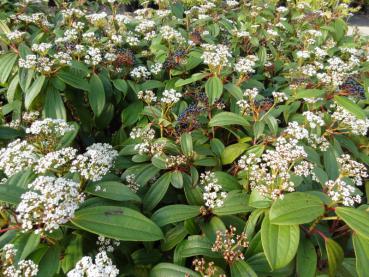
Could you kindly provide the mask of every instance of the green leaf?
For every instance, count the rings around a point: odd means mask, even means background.
[[[77,211],[74,218],[70,221],[75,225],[92,233],[124,241],[154,241],[162,239],[163,235],[161,229],[153,222],[138,212],[129,208],[112,206],[97,206],[95,207],[89,207],[83,208]]]
[[[249,145],[244,143],[235,143],[237,144],[233,144],[226,147],[225,148],[221,155],[222,163],[224,165],[230,164],[245,152]]]
[[[45,117],[53,118],[58,119],[62,119],[66,120],[67,119],[65,106],[59,91],[55,88],[52,86],[48,86],[48,89],[45,98],[44,111]]]
[[[61,252],[61,250],[60,246],[56,245],[53,246],[48,248],[46,252],[43,256],[39,264],[39,271],[37,276],[55,276],[59,268]]]
[[[365,119],[367,118],[365,113],[361,108],[361,107],[353,102],[349,99],[345,97],[339,96],[335,95],[337,96],[334,96],[334,99],[337,104],[355,116],[360,119]]]
[[[272,269],[277,269],[285,267],[294,257],[297,251],[299,243],[300,234],[299,225],[275,225],[270,223],[268,216],[266,216],[263,221],[261,228],[261,239],[264,252],[269,264]]]
[[[218,252],[213,252],[211,249],[213,244],[211,243],[207,237],[199,235],[195,235],[193,236],[189,236],[187,240],[185,240],[185,242],[180,254],[183,258],[184,257],[203,256],[211,258],[220,258],[220,256]]]
[[[90,105],[96,117],[100,116],[104,109],[106,100],[104,87],[102,82],[98,75],[97,74],[93,74],[90,80],[90,88],[88,92],[88,97]]]
[[[90,86],[88,82],[84,79],[78,76],[78,74],[76,74],[71,71],[59,71],[57,77],[67,84],[73,87],[81,90],[88,91],[90,90]]]
[[[248,205],[249,196],[248,194],[244,192],[232,191],[227,196],[222,207],[217,207],[213,209],[213,213],[219,216],[230,215],[244,213],[250,212],[254,209]]]
[[[301,224],[308,223],[320,216],[324,214],[324,204],[319,197],[310,194],[299,192],[293,192],[295,193],[286,194],[284,198],[276,200],[273,204],[271,208],[269,214],[271,224],[286,225]]]
[[[34,100],[38,95],[40,93],[46,79],[44,75],[41,75],[34,81],[30,88],[26,91],[25,96],[24,105],[25,103],[25,108],[28,110]]]
[[[13,140],[24,135],[24,132],[20,130],[15,129],[5,126],[0,126],[0,139],[3,140]]]
[[[327,249],[328,263],[328,269],[329,277],[335,277],[337,269],[340,267],[344,257],[344,253],[342,248],[338,243],[331,239],[327,238],[325,241],[326,251]]]
[[[168,189],[171,181],[171,174],[172,173],[168,172],[163,175],[153,184],[152,184],[150,188],[146,194],[143,200],[143,206],[145,210],[151,210],[155,208],[158,203],[162,200]]]
[[[165,252],[170,250],[174,248],[177,244],[184,240],[185,238],[188,234],[187,230],[185,229],[183,224],[178,224],[173,228],[168,231],[165,235],[164,241],[162,241],[161,246],[161,250]]]
[[[124,95],[126,95],[128,91],[128,86],[126,81],[122,79],[116,79],[118,80],[113,80],[113,84],[115,88],[122,92],[123,92]]]
[[[297,254],[296,268],[297,274],[300,277],[315,277],[316,273],[317,263],[317,256],[315,248],[312,242],[309,240],[303,237],[301,237],[301,238]]]
[[[57,146],[57,149],[60,149],[68,146],[72,144],[79,131],[79,125],[75,122],[71,122],[74,128],[72,131],[66,133],[60,140]]]
[[[348,226],[358,234],[363,237],[369,240],[369,214],[368,212],[364,210],[346,207],[336,207],[335,211],[338,217],[344,221]]]
[[[171,172],[171,183],[173,186],[174,187],[178,189],[182,189],[183,187],[183,177],[181,172],[177,170]]]
[[[326,172],[331,180],[335,180],[339,175],[339,168],[336,157],[334,149],[331,145],[328,149],[329,150],[324,151],[323,156],[324,165]]]
[[[69,242],[69,243],[65,250],[64,255],[64,257],[61,262],[61,266],[64,272],[65,273],[66,273],[72,269],[75,265],[83,256],[83,246],[82,241],[83,243],[82,235],[78,234]]]
[[[180,87],[188,84],[193,83],[202,79],[208,76],[210,74],[206,73],[194,73],[190,78],[186,79],[180,79],[176,81],[175,86],[176,87]]]
[[[182,151],[185,156],[190,157],[193,155],[193,146],[192,137],[190,133],[185,133],[181,135],[180,140],[181,147]]]
[[[256,190],[252,190],[251,194],[250,195],[249,204],[251,207],[258,208],[269,208],[272,202],[270,199],[263,196]]]
[[[157,225],[162,226],[172,223],[183,221],[187,219],[196,217],[200,212],[200,207],[198,206],[192,206],[186,205],[179,204],[175,205],[169,205],[162,208],[156,211],[151,218]]]
[[[256,277],[258,276],[250,266],[244,261],[236,261],[230,265],[231,277]]]
[[[223,91],[223,84],[221,80],[217,77],[210,77],[205,84],[205,90],[207,97],[208,95],[209,102],[211,105],[215,103],[221,96]]]
[[[298,88],[297,93],[295,96],[296,99],[307,98],[317,98],[323,96],[325,92],[324,90],[314,89],[299,89]]]
[[[86,187],[85,191],[90,194],[104,198],[113,200],[118,201],[130,201],[141,202],[141,200],[139,196],[133,192],[125,185],[119,182],[113,181],[102,181],[98,182],[91,183]]]
[[[241,115],[230,112],[223,112],[216,114],[209,122],[209,127],[213,127],[218,126],[222,127],[223,126],[234,125],[249,126],[249,122],[243,117]]]
[[[200,277],[200,275],[190,269],[175,264],[167,263],[161,263],[157,265],[151,270],[149,277],[184,277],[187,273],[189,277]]]
[[[356,270],[359,276],[360,277],[365,277],[369,276],[369,266],[368,268],[369,262],[369,241],[363,237],[359,235],[354,233],[352,236],[356,259]]]
[[[0,186],[0,201],[5,202],[11,204],[18,205],[21,200],[21,195],[26,192],[26,190],[22,188],[17,186],[4,184]]]
[[[242,189],[242,187],[238,181],[239,180],[235,177],[231,175],[226,172],[222,171],[215,171],[214,174],[219,183],[222,184],[222,189],[226,191],[238,190]]]
[[[18,261],[26,259],[38,246],[40,242],[41,236],[32,232],[28,232],[30,233],[21,233],[20,236],[15,239],[13,243],[17,251],[15,258],[16,261]]]
[[[140,101],[139,101],[131,104],[123,110],[121,115],[122,119],[122,124],[123,122],[124,126],[130,126],[137,122],[137,121],[139,118],[139,116],[143,109],[143,103]]]
[[[17,60],[18,56],[14,53],[10,52],[3,55],[0,58],[0,83],[6,83],[7,80],[12,71],[14,65]]]
[[[232,83],[227,83],[224,87],[236,100],[240,100],[243,99],[243,94],[240,88]]]

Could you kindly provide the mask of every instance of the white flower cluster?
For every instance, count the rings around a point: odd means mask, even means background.
[[[157,101],[157,98],[155,94],[152,90],[147,90],[143,91],[139,91],[137,94],[138,99],[140,99],[144,101],[148,104],[150,104]]]
[[[59,137],[63,136],[67,133],[75,130],[74,126],[73,126],[69,124],[65,121],[61,119],[60,119],[44,118],[46,119],[36,121],[28,128],[26,129],[26,133],[34,135],[48,136],[52,136]]]
[[[347,183],[343,180],[339,178],[335,180],[330,180],[325,183],[325,187],[327,194],[333,201],[337,202],[341,202],[345,206],[352,206],[356,203],[361,203],[361,197],[360,195],[356,193],[356,188],[353,186]]]
[[[136,144],[134,148],[140,155],[149,154],[153,156],[158,155],[162,153],[164,148],[164,144],[159,142],[154,142],[155,136],[155,130],[149,127],[141,128],[137,128],[137,127],[132,129],[130,136],[133,139],[137,139],[141,140],[141,142]]]
[[[67,147],[57,151],[51,152],[42,157],[37,161],[37,165],[35,167],[35,171],[38,173],[45,173],[48,171],[57,172],[62,171],[62,172],[70,170],[69,169],[69,167],[74,159],[75,159],[77,154],[77,150],[71,147]]]
[[[41,43],[39,44],[33,44],[31,49],[33,50],[31,51],[37,52],[41,54],[45,54],[49,51],[48,50],[52,48],[52,44],[50,43]]]
[[[339,163],[340,169],[340,175],[344,177],[349,177],[354,179],[354,182],[357,186],[361,186],[363,183],[363,179],[368,178],[368,173],[366,167],[362,164],[356,161],[351,159],[350,155],[346,154],[344,154],[337,158],[337,162]]]
[[[177,103],[180,99],[182,96],[182,94],[173,89],[168,89],[170,90],[164,90],[163,94],[162,92],[161,102],[164,103],[171,105]]]
[[[254,88],[250,89],[246,89],[243,94],[243,95],[251,100],[255,99],[255,97],[259,94],[259,90],[257,88]]]
[[[250,105],[248,101],[243,99],[239,100],[236,103],[240,109],[241,114],[243,114],[248,113],[250,109]]]
[[[37,162],[38,157],[35,153],[36,150],[34,146],[30,144],[26,141],[21,141],[20,139],[16,139],[16,140],[8,144],[7,147],[0,149],[0,169],[9,177],[23,170],[28,168],[32,168]]]
[[[45,56],[43,57],[39,57],[36,55],[32,54],[28,54],[25,58],[26,59],[20,58],[18,62],[19,67],[23,68],[32,69],[36,70],[37,72],[44,73],[48,73],[52,71],[52,68],[54,64],[54,61],[50,59],[51,58]]]
[[[357,135],[361,135],[365,136],[368,131],[369,127],[369,120],[368,118],[364,119],[359,119],[354,115],[338,105],[336,111],[332,114],[332,118],[337,121],[342,125],[347,128],[351,130],[353,134]]]
[[[287,95],[285,93],[281,92],[274,92],[276,91],[272,92],[273,97],[275,102],[277,103],[281,103],[287,101],[288,99]]]
[[[254,73],[255,71],[255,69],[254,68],[258,59],[258,57],[254,55],[250,55],[245,58],[242,58],[235,64],[234,69],[237,72],[248,75]]]
[[[242,157],[241,158],[238,164],[240,168],[247,171],[251,188],[257,190],[262,195],[272,199],[283,198],[285,192],[293,192],[295,189],[294,184],[290,179],[292,173],[301,176],[310,176],[313,165],[303,160],[307,157],[307,155],[302,146],[298,145],[298,139],[286,139],[283,137],[279,137],[275,146],[275,150],[268,150],[263,154],[261,158],[257,158],[253,153]]]
[[[136,181],[136,175],[134,174],[130,174],[126,176],[125,179],[127,183],[128,188],[135,193],[137,193],[140,187],[140,186]]]
[[[110,253],[114,252],[114,248],[119,246],[120,245],[120,241],[104,237],[105,236],[98,236],[98,240],[96,242],[97,246],[99,247],[98,250],[100,252],[104,251],[108,253]]]
[[[91,47],[89,47],[87,51],[87,53],[84,58],[86,60],[84,60],[86,64],[95,66],[99,64],[102,60],[102,56],[101,51],[99,48]],[[93,35],[94,37],[94,34]]]
[[[186,165],[188,161],[187,157],[184,155],[170,155],[166,158],[165,163],[167,168],[175,168],[182,165]]]
[[[310,127],[311,128],[315,128],[319,126],[321,127],[325,125],[325,123],[323,119],[323,114],[321,113],[317,114],[310,111],[307,111],[303,113]]]
[[[135,68],[130,72],[130,76],[135,79],[147,79],[151,76],[151,72],[147,70],[148,69],[144,66],[139,66]]]
[[[33,262],[34,261],[28,260],[21,260],[16,264],[18,265],[14,265],[14,259],[17,252],[13,244],[5,244],[2,250],[2,255],[4,259],[2,259],[2,275],[0,276],[9,277],[30,277],[37,276],[38,272],[38,265]]]
[[[7,33],[6,36],[11,42],[18,42],[22,40],[26,33],[24,32],[20,32],[22,31],[15,30],[15,31]]]
[[[181,43],[185,42],[185,39],[180,32],[169,26],[166,25],[162,27],[161,26],[160,33],[163,39],[169,42],[172,42]]]
[[[204,50],[204,51],[201,57],[203,59],[204,63],[212,67],[222,67],[229,66],[230,64],[229,59],[233,57],[228,47],[222,44],[213,45],[211,44],[202,44],[201,46]]]
[[[239,4],[239,2],[235,0],[227,0],[226,3],[227,6],[231,8],[237,7]]]
[[[203,195],[203,199],[205,202],[205,206],[210,209],[212,209],[218,207],[222,207],[224,203],[224,199],[227,197],[227,193],[222,191],[222,187],[218,182],[217,178],[213,172],[208,171],[206,172],[201,174],[200,177],[200,183],[203,187],[204,190]]]
[[[83,257],[80,261],[78,261],[74,269],[68,272],[67,277],[115,277],[119,275],[119,271],[116,267],[112,262],[112,260],[108,257],[106,252],[102,251],[97,254],[95,258],[95,262],[93,262],[92,258],[88,256]]]
[[[324,72],[316,74],[317,77],[322,83],[335,86],[336,87],[340,86],[349,76],[355,73],[354,68],[356,64],[349,62],[345,61],[338,57],[333,57],[327,60],[328,64],[324,67]]]
[[[21,195],[21,201],[17,207],[18,217],[22,224],[22,228],[25,232],[36,228],[35,233],[42,233],[43,231],[47,231],[51,232],[59,228],[60,225],[68,222],[74,215],[75,211],[84,200],[84,195],[78,192],[79,184],[71,180],[63,178],[58,178],[47,176],[38,176],[33,182],[28,185],[29,191]]]
[[[161,63],[156,63],[150,66],[150,72],[154,75],[156,75],[160,73],[163,68],[163,64]]]
[[[78,155],[72,163],[70,170],[72,172],[78,173],[86,180],[97,181],[101,180],[104,175],[106,175],[113,166],[115,158],[118,156],[118,152],[109,144],[105,143],[96,143],[86,148],[87,151],[83,154]]]
[[[145,19],[141,21],[140,22],[135,28],[135,31],[139,33],[144,34],[154,29],[156,25],[154,21],[150,20],[147,20]]]

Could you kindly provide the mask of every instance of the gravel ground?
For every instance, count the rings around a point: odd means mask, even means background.
[[[351,17],[349,21],[349,33],[352,33],[353,28],[357,27],[358,28],[360,33],[363,35],[369,36],[369,15],[356,15],[352,17]]]

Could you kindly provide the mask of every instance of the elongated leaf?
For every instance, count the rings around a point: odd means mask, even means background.
[[[6,185],[6,184],[0,186],[0,201],[5,202],[11,204],[15,204],[15,205],[19,204],[21,195],[26,192],[26,190],[20,187],[11,185]]]
[[[188,231],[185,229],[183,224],[178,224],[173,228],[168,231],[165,235],[164,241],[161,244],[161,250],[164,251],[168,251],[172,249],[179,243],[184,240],[184,238],[188,235]]]
[[[111,181],[103,181],[101,182],[97,182],[89,184],[85,190],[87,192],[90,194],[104,198],[113,200],[118,201],[132,201],[141,202],[141,200],[139,196],[133,192],[125,185],[119,182]]]
[[[269,264],[272,269],[277,269],[285,267],[294,257],[296,253],[298,248],[300,235],[300,231],[298,225],[275,225],[270,223],[268,215],[266,216],[263,221],[261,228],[261,239],[264,252]]]
[[[224,165],[230,164],[245,152],[249,145],[244,143],[235,143],[237,144],[233,144],[226,147],[225,148],[221,156],[222,162]]]
[[[166,193],[169,187],[169,185],[171,181],[171,176],[170,172],[168,172],[163,175],[152,185],[151,186],[149,190],[145,195],[143,202],[144,209],[149,210],[153,210],[156,206],[162,199]]]
[[[352,236],[355,253],[356,259],[356,270],[359,276],[360,277],[364,277],[369,276],[369,266],[368,268],[369,260],[369,241],[363,237],[359,235],[354,233]]]
[[[187,273],[187,276],[192,277],[200,277],[200,275],[190,269],[175,264],[167,263],[160,263],[153,268],[150,273],[150,277],[184,277]]]
[[[38,246],[39,245],[41,236],[32,232],[30,233],[23,233],[18,237],[17,237],[13,243],[17,251],[15,258],[16,261],[18,261],[26,259]]]
[[[180,79],[175,83],[175,87],[179,87],[195,82],[204,78],[210,74],[207,73],[194,73],[190,78],[186,79]]]
[[[177,170],[171,172],[171,182],[172,186],[178,189],[182,189],[183,187],[183,177],[181,172]]]
[[[361,109],[361,107],[356,104],[349,99],[345,97],[339,96],[335,96],[334,99],[337,104],[360,119],[365,119],[366,117],[366,116],[365,112]]]
[[[162,226],[172,223],[183,221],[190,218],[196,217],[200,212],[200,207],[196,206],[192,206],[179,204],[177,205],[172,205],[166,206],[158,210],[153,214],[152,219],[157,225]]]
[[[257,277],[257,275],[254,271],[246,262],[241,260],[242,261],[237,261],[231,264],[230,268],[231,272],[231,277]]]
[[[66,273],[73,268],[78,261],[82,258],[83,254],[82,235],[77,234],[69,243],[65,250],[64,255],[64,257],[61,262],[61,266],[64,272],[65,273]]]
[[[279,199],[273,203],[269,214],[271,224],[288,225],[308,223],[320,216],[324,213],[324,204],[319,197],[310,194],[299,192],[295,192],[286,195],[283,200]]]
[[[221,96],[223,91],[223,84],[221,80],[217,77],[210,77],[205,84],[205,90],[207,97],[208,95],[209,102],[210,104],[214,104]]]
[[[25,108],[28,109],[29,109],[31,105],[34,100],[38,95],[40,93],[45,81],[45,76],[41,75],[34,81],[30,88],[26,91],[25,96]]]
[[[14,53],[11,52],[1,56],[0,61],[0,83],[5,83],[7,80],[12,71],[14,65],[17,59],[17,55]]]
[[[227,83],[224,87],[235,99],[240,100],[244,97],[243,96],[241,89],[237,86],[231,83]]]
[[[328,269],[329,277],[335,277],[336,275],[337,269],[340,267],[344,257],[344,253],[342,248],[338,243],[333,240],[329,238],[325,240],[325,244],[327,252],[328,260]]]
[[[6,126],[0,126],[0,140],[10,140],[15,139],[24,135],[25,133],[21,130],[14,129]]]
[[[300,241],[300,242],[297,254],[297,259],[296,270],[299,277],[315,277],[316,270],[317,266],[317,256],[314,245],[313,245],[311,241],[307,239],[302,237]]]
[[[90,89],[89,83],[78,75],[69,71],[59,71],[57,77],[67,84],[75,88],[86,91],[89,91]]]
[[[211,258],[220,258],[220,254],[217,252],[213,252],[211,249],[213,244],[211,243],[207,237],[202,236],[198,235],[193,235],[195,236],[189,236],[187,240],[185,242],[180,254],[184,257],[203,256]]]
[[[210,127],[221,126],[235,125],[248,126],[249,124],[249,122],[243,117],[241,115],[230,112],[222,112],[217,114],[209,121],[209,125]]]
[[[363,237],[367,239],[369,239],[369,213],[366,211],[353,208],[345,207],[338,207],[335,211],[338,217],[339,217],[352,229],[358,234]]]
[[[44,109],[45,117],[60,119],[62,119],[66,120],[66,110],[61,96],[59,91],[52,86],[48,86],[48,88],[45,99]]]
[[[295,98],[299,99],[302,98],[316,98],[320,97],[325,94],[324,90],[314,89],[299,89],[296,94]]]
[[[96,234],[119,240],[128,241],[154,241],[162,239],[163,235],[161,229],[152,221],[136,211],[125,207],[105,206],[98,206],[96,207],[88,207],[81,209],[75,213],[75,217],[71,220],[73,224],[83,229]]]
[[[231,191],[228,195],[224,201],[224,203],[221,207],[217,207],[213,209],[214,214],[219,215],[217,216],[230,215],[244,213],[250,212],[254,209],[248,205],[249,198],[248,194],[235,191]]]
[[[193,155],[193,146],[192,137],[190,133],[185,133],[181,135],[180,142],[182,151],[184,155],[189,157]]]
[[[43,256],[39,264],[39,271],[37,276],[55,276],[55,275],[59,268],[60,260],[61,250],[60,246],[56,245],[49,247],[49,248]]]
[[[90,105],[96,117],[100,116],[103,110],[104,110],[106,98],[105,96],[105,92],[103,84],[101,80],[97,74],[93,74],[90,80],[90,88],[88,92],[88,97]]]

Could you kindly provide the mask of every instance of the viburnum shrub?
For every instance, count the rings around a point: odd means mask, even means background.
[[[225,1],[160,1],[131,13],[124,13],[119,1],[56,1],[56,6],[50,6],[44,1],[1,1],[0,42],[1,127],[0,172],[0,276],[42,276],[95,277],[136,276],[167,277],[324,276],[369,276],[369,216],[367,203],[369,152],[368,130],[369,126],[369,45],[367,40],[355,32],[348,37],[346,19],[353,11],[346,1]]]

